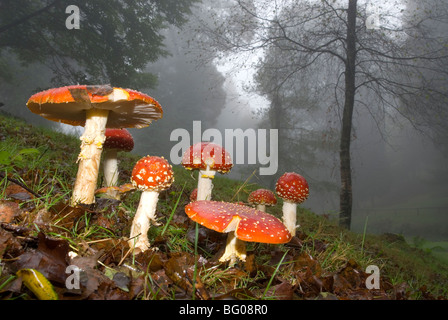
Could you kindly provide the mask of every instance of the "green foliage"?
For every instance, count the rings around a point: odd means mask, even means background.
[[[32,148],[25,148],[18,150],[20,151],[11,154],[9,151],[4,150],[0,150],[0,169],[3,171],[8,171],[12,169],[12,165],[22,168],[27,164],[28,160],[28,156],[32,157],[40,153],[38,149]]]
[[[53,81],[58,84],[77,83],[112,83],[116,86],[139,88],[147,88],[155,86],[155,76],[142,71],[146,64],[168,54],[164,48],[162,31],[170,25],[180,26],[185,22],[191,6],[196,0],[165,1],[161,0],[142,0],[129,2],[114,0],[83,1],[79,0],[60,0],[56,1],[42,0],[33,1],[21,0],[19,1],[2,1],[0,8],[0,52],[2,56],[7,50],[15,54],[23,63],[40,62],[50,67],[54,73]],[[69,5],[76,5],[80,11],[80,29],[67,29],[65,23],[69,15],[64,12]],[[0,70],[5,69],[5,60],[0,60]]]

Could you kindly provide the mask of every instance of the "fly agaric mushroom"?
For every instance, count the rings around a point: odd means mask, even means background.
[[[272,206],[276,205],[277,201],[275,194],[271,191],[267,189],[259,189],[250,193],[248,199],[248,203],[251,204],[256,205],[257,210],[259,210],[265,212],[265,207],[268,206]]]
[[[134,141],[132,136],[127,129],[123,129],[107,128],[105,132],[106,139],[103,145],[104,153],[103,163],[104,181],[104,187],[112,187],[117,186],[119,172],[118,169],[118,162],[117,155],[118,151],[130,152],[134,146]],[[106,193],[116,199],[120,198],[118,192],[111,189],[109,189]]]
[[[201,142],[193,145],[183,154],[182,165],[188,170],[199,170],[198,181],[198,187],[197,200],[211,200],[211,194],[213,186],[212,180],[217,172],[224,174],[230,171],[233,165],[230,155],[226,150],[217,144],[206,142]]]
[[[297,173],[291,172],[287,172],[278,179],[276,183],[276,191],[278,196],[283,199],[283,221],[285,225],[293,237],[295,235],[297,226],[296,225],[296,209],[297,205],[305,201],[309,195],[309,187],[307,182],[305,178]]]
[[[237,204],[215,201],[200,200],[190,203],[185,207],[185,211],[189,218],[198,223],[212,230],[223,233],[228,233],[226,248],[224,253],[219,260],[221,262],[229,261],[232,266],[238,259],[245,261],[246,257],[246,246],[245,242],[255,242],[275,244],[287,243],[291,240],[291,235],[284,225],[278,218],[266,213],[247,206]]]
[[[174,174],[171,166],[165,158],[161,157],[151,156],[147,156],[140,159],[133,168],[131,180],[132,184],[137,188],[143,191],[140,200],[131,228],[129,246],[135,250],[142,252],[147,250],[150,246],[147,234],[151,224],[158,225],[155,214],[157,205],[159,192],[168,189],[174,181]]]
[[[90,204],[95,202],[94,192],[96,188],[100,160],[103,144],[105,140],[105,128],[140,128],[148,126],[152,121],[162,118],[163,111],[159,103],[149,96],[134,90],[117,88],[106,85],[93,86],[85,85],[75,85],[51,89],[34,94],[27,102],[27,106],[32,112],[40,115],[46,119],[75,126],[84,126],[84,132],[81,137],[81,150],[78,157],[79,166],[70,205],[75,206],[80,203],[85,204]]]
[[[198,200],[197,199],[197,195],[198,189],[196,188],[191,192],[190,197],[190,202]]]

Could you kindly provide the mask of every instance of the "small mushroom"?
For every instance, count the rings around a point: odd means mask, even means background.
[[[168,189],[174,181],[174,174],[171,166],[165,158],[161,157],[151,156],[147,156],[140,159],[133,168],[131,180],[132,184],[138,189],[143,191],[140,200],[137,210],[132,223],[130,235],[129,246],[134,249],[136,253],[146,251],[150,246],[147,234],[151,224],[158,225],[156,218],[156,209],[158,200],[159,192]]]
[[[81,142],[81,150],[78,157],[79,166],[71,201],[72,207],[81,204],[90,204],[95,202],[94,194],[97,183],[101,154],[105,138],[105,128],[140,128],[148,126],[152,121],[162,118],[163,111],[159,103],[149,96],[134,90],[112,87],[108,85],[91,86],[87,85],[74,85],[51,89],[34,94],[27,102],[27,106],[32,112],[40,115],[46,119],[75,126],[84,126],[84,132],[80,138]]]
[[[103,145],[104,150],[103,161],[104,187],[112,187],[117,186],[119,173],[118,166],[118,162],[117,155],[118,151],[131,152],[134,146],[134,141],[132,136],[127,129],[123,129],[107,128],[105,132],[106,139]],[[105,193],[116,199],[120,199],[119,193],[111,189]]]
[[[266,189],[259,189],[250,193],[248,199],[248,203],[254,205],[256,205],[257,210],[259,210],[265,212],[266,210],[266,206],[273,206],[277,204],[277,200],[274,193],[270,190]]]
[[[230,265],[235,264],[237,260],[245,261],[246,257],[246,246],[245,242],[254,242],[276,244],[286,243],[290,241],[291,235],[284,225],[278,218],[266,213],[250,207],[233,203],[215,201],[200,200],[190,203],[185,207],[185,211],[189,218],[207,228],[223,233],[228,233],[226,248],[224,253],[218,261],[223,262],[230,261]]]
[[[191,192],[190,197],[190,202],[198,200],[197,199],[197,195],[198,189],[196,188]]]
[[[217,144],[206,142],[201,142],[193,145],[183,154],[182,165],[188,170],[199,170],[198,181],[198,189],[197,200],[211,200],[211,197],[213,185],[212,181],[216,172],[224,174],[230,171],[233,165],[230,155],[226,150]]]
[[[283,221],[285,225],[288,229],[292,236],[295,236],[297,226],[296,223],[297,218],[296,215],[296,209],[297,205],[305,201],[309,195],[309,187],[307,182],[305,178],[297,173],[291,172],[287,172],[278,179],[276,183],[276,191],[278,196],[283,199]]]

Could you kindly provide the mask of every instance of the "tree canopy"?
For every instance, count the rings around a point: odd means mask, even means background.
[[[53,80],[54,84],[81,83],[87,84],[104,83],[111,83],[115,86],[131,87],[136,89],[153,87],[156,83],[156,75],[143,71],[146,64],[168,54],[163,45],[164,38],[161,32],[170,25],[179,26],[185,22],[192,6],[197,0],[138,0],[134,1],[106,0],[85,1],[75,0],[5,0],[0,2],[0,79],[9,80],[13,74],[8,61],[12,54],[25,64],[36,62],[43,63],[51,69],[54,75]],[[79,7],[80,21],[79,29],[67,29],[66,20],[69,16],[65,9],[70,5]]]

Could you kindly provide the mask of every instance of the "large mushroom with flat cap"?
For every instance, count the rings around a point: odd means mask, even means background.
[[[211,197],[213,185],[212,181],[216,172],[224,174],[230,171],[233,165],[230,155],[224,148],[216,144],[208,142],[201,142],[193,145],[186,151],[183,153],[182,164],[187,170],[199,170],[198,183],[197,200],[211,200]]]
[[[266,206],[273,206],[277,204],[277,200],[274,193],[270,190],[266,189],[257,189],[249,194],[248,199],[248,203],[256,206],[257,210],[259,210],[265,212],[266,210]]]
[[[158,225],[156,218],[156,210],[158,198],[160,192],[169,188],[174,181],[174,173],[171,166],[167,160],[162,157],[152,156],[147,156],[140,159],[135,165],[132,172],[131,181],[134,186],[142,192],[139,204],[131,226],[129,245],[136,253],[146,251],[150,246],[147,234],[151,224]]]
[[[296,233],[296,227],[297,229],[296,221],[297,219],[296,214],[296,210],[297,205],[305,201],[309,195],[309,187],[306,179],[302,176],[294,172],[287,172],[278,179],[276,183],[276,191],[278,196],[283,199],[283,221],[286,226],[293,237]]]
[[[184,209],[189,218],[205,227],[221,233],[228,233],[226,248],[224,253],[218,261],[223,262],[230,261],[231,265],[235,264],[237,260],[245,261],[246,257],[246,246],[245,242],[254,242],[274,244],[280,244],[290,242],[291,235],[282,222],[277,218],[269,214],[250,207],[233,203],[214,201],[200,200],[189,203]]]
[[[162,118],[164,112],[158,102],[149,96],[134,90],[112,87],[108,85],[91,86],[87,85],[74,85],[51,89],[37,93],[30,97],[27,103],[28,108],[34,113],[38,114],[47,119],[75,126],[84,126],[84,132],[81,137],[81,150],[78,157],[79,166],[71,201],[72,206],[79,204],[90,204],[95,202],[94,194],[97,182],[102,149],[105,139],[105,128],[140,128],[148,126],[152,121]]]
[[[134,141],[132,136],[128,130],[124,129],[110,128],[106,128],[105,134],[106,138],[103,147],[104,150],[103,159],[104,187],[113,187],[117,186],[119,173],[118,166],[118,159],[117,155],[119,151],[127,152],[131,152],[134,146]],[[115,191],[111,188],[106,193],[116,199],[120,199],[119,193]]]

